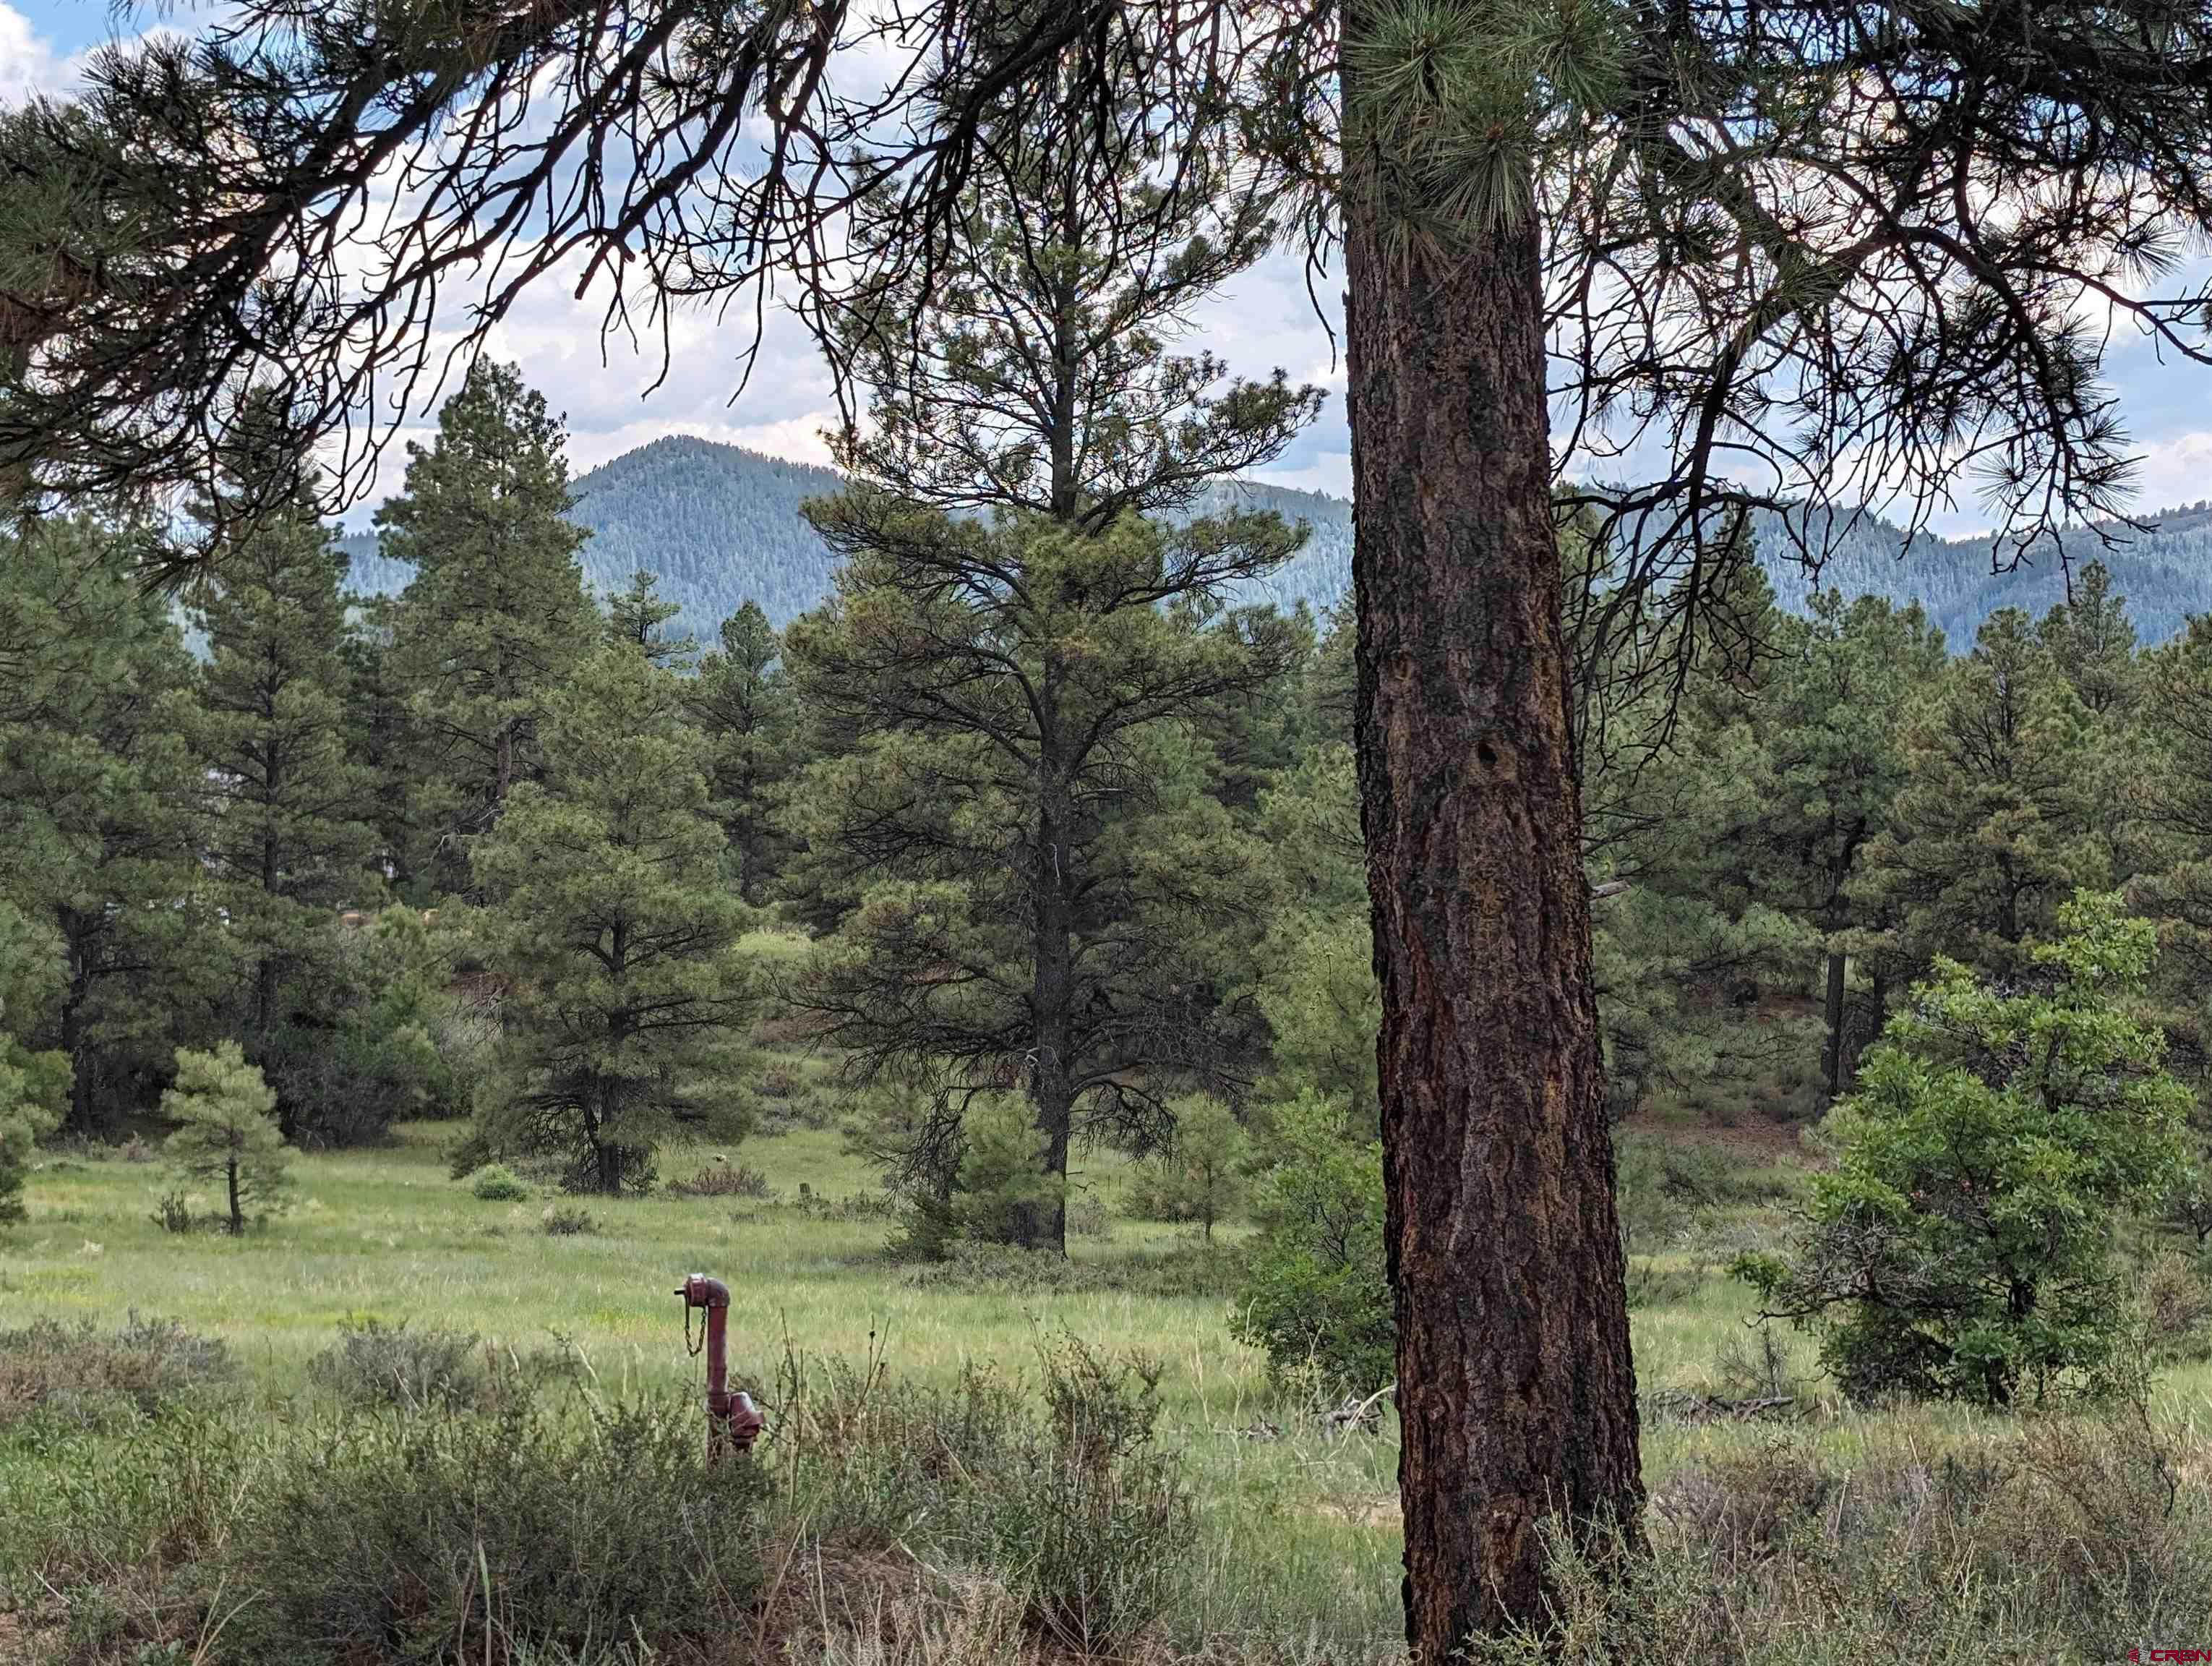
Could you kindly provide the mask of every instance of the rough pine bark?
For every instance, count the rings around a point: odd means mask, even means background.
[[[1039,800],[1033,879],[1030,1095],[1046,1176],[1060,1183],[1055,1196],[1043,1203],[1023,1207],[1016,1228],[1024,1246],[1066,1252],[1065,1189],[1073,1116],[1072,1061],[1075,986],[1071,887],[1064,849],[1072,818],[1058,737],[1055,656],[1048,653],[1043,673],[1044,720],[1038,758]]]
[[[1844,1055],[1847,958],[1840,950],[1831,948],[1826,954],[1824,1007],[1825,1043],[1823,1053],[1824,1097],[1831,1104],[1840,1096],[1845,1073]]]
[[[1602,1072],[1549,486],[1536,229],[1526,222],[1444,258],[1395,249],[1377,208],[1348,185],[1345,205],[1349,407],[1355,489],[1358,759],[1382,1011],[1379,1055],[1389,1252],[1397,1313],[1407,1633],[1416,1666],[1443,1666],[1470,1634],[1544,1616],[1544,1519],[1560,1514],[1581,1534],[1634,1533],[1642,1501],[1636,1400]]]

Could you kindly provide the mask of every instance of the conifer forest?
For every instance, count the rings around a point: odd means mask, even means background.
[[[0,1662],[33,1666],[1176,1666],[2212,1659],[2212,510],[2200,493],[2212,380],[2212,10],[2200,0],[1635,7],[1611,0],[252,0],[170,9],[0,3]],[[1294,294],[1285,366],[1249,354],[1265,297]],[[626,362],[648,397],[607,416]]]

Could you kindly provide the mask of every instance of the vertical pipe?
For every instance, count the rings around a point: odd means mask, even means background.
[[[693,1273],[676,1292],[688,1307],[705,1310],[708,1430],[706,1453],[709,1462],[718,1462],[728,1449],[749,1450],[765,1422],[746,1395],[732,1395],[728,1389],[726,1345],[727,1316],[731,1301],[729,1289],[720,1280]]]

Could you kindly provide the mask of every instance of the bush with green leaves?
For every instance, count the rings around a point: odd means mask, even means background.
[[[2202,1444],[2181,1424],[2143,1420],[2137,1407],[2115,1405],[2112,1414],[1948,1421],[1863,1420],[1845,1446],[1822,1431],[1771,1429],[1755,1441],[1712,1444],[1655,1485],[1640,1554],[1620,1554],[1617,1539],[1579,1546],[1551,1523],[1547,1614],[1508,1635],[1470,1639],[1465,1666],[1552,1666],[1563,1660],[1616,1666],[1859,1666],[1876,1660],[1960,1666],[1996,1658],[2049,1662],[2186,1657],[2118,1641],[2176,1637],[2197,1626],[2212,1597],[2212,1493],[2176,1481],[2203,1458]]]
[[[1250,1140],[1229,1105],[1210,1095],[1191,1095],[1172,1103],[1173,1130],[1170,1141],[1139,1168],[1131,1183],[1130,1206],[1141,1218],[1199,1224],[1210,1240],[1215,1225],[1237,1206],[1245,1190],[1245,1169],[1250,1158]]]
[[[1190,1498],[1174,1459],[1156,1444],[1160,1365],[1144,1357],[1110,1358],[1065,1335],[1041,1348],[1045,1412],[1042,1428],[1017,1438],[1000,1482],[979,1491],[993,1562],[1025,1577],[1032,1624],[1083,1658],[1115,1652],[1154,1620],[1165,1607],[1176,1572],[1195,1535]]]
[[[477,1169],[468,1178],[471,1193],[477,1200],[487,1201],[510,1201],[527,1199],[531,1189],[527,1183],[505,1164],[491,1163]]]
[[[100,1429],[121,1421],[155,1418],[182,1395],[232,1377],[234,1369],[224,1345],[169,1321],[142,1319],[135,1310],[113,1331],[98,1329],[88,1320],[72,1326],[46,1319],[24,1329],[0,1332],[0,1429],[21,1418],[42,1414],[79,1426]]]
[[[1159,1365],[1154,1360],[1101,1353],[1065,1332],[1039,1345],[1042,1402],[987,1366],[968,1365],[951,1386],[894,1377],[872,1362],[787,1360],[775,1399],[784,1409],[779,1438],[790,1444],[795,1512],[850,1548],[928,1547],[948,1560],[989,1568],[1021,1595],[1027,1626],[1085,1657],[1120,1654],[1163,1614],[1188,1564],[1196,1531],[1192,1498],[1176,1456],[1158,1442]],[[1063,1258],[1002,1248],[995,1255],[1026,1255],[1040,1263]]]
[[[526,1395],[502,1402],[495,1415],[456,1415],[436,1405],[418,1414],[334,1422],[313,1434],[314,1447],[260,1472],[208,1572],[257,1592],[225,1633],[223,1658],[248,1666],[321,1661],[514,1659],[524,1648],[579,1650],[635,1633],[675,1654],[737,1634],[760,1588],[766,1479],[749,1456],[708,1464],[699,1433],[696,1397],[676,1395],[592,1402],[576,1414]]]
[[[65,1058],[57,1054],[28,1055],[4,1037],[0,1037],[0,1225],[24,1219],[21,1195],[37,1141],[59,1125],[58,1102],[66,1096],[69,1077]]]
[[[952,1210],[962,1237],[981,1243],[1009,1243],[1029,1241],[1033,1220],[1053,1208],[1064,1195],[1060,1179],[1047,1171],[1043,1141],[1027,1103],[1017,1095],[991,1095],[977,1100],[962,1121],[963,1147]]]
[[[478,1336],[436,1328],[413,1329],[404,1321],[388,1325],[374,1317],[343,1325],[340,1341],[308,1361],[309,1378],[339,1398],[354,1403],[452,1410],[471,1408],[489,1397],[494,1371]]]
[[[1821,1335],[1825,1362],[1855,1401],[1895,1394],[2010,1406],[2026,1388],[2039,1401],[2053,1392],[2103,1393],[2118,1383],[2128,1316],[2113,1255],[2116,1231],[2130,1211],[2149,1211],[2171,1188],[2182,1160],[2191,1091],[2163,1070],[2165,1037],[2134,1013],[2155,954],[2154,922],[2125,916],[2119,897],[2082,892],[2060,911],[2061,939],[2034,948],[2027,977],[2011,985],[1983,984],[1965,967],[1943,959],[1863,1062],[1856,1092],[1831,1113],[1826,1132],[1838,1152],[1834,1170],[1815,1178],[1808,1223],[1791,1255],[1741,1256],[1738,1270],[1759,1290],[1765,1310]]]
[[[1275,1130],[1279,1158],[1261,1179],[1253,1203],[1263,1229],[1249,1252],[1249,1270],[1232,1328],[1238,1339],[1264,1350],[1279,1374],[1313,1371],[1331,1392],[1369,1393],[1392,1381],[1395,1365],[1395,1313],[1386,1267],[1381,1143],[1347,1136],[1343,1111],[1329,1102],[1308,1096],[1279,1109]]]
[[[276,1207],[289,1185],[289,1153],[276,1126],[276,1097],[257,1067],[246,1061],[237,1042],[224,1041],[210,1052],[178,1049],[176,1081],[161,1096],[162,1114],[179,1125],[165,1144],[167,1155],[183,1176],[195,1182],[220,1183],[226,1202],[228,1229],[234,1234],[244,1231],[246,1206]]]

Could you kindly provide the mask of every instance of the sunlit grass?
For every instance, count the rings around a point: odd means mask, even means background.
[[[696,1380],[674,1286],[695,1269],[721,1276],[734,1291],[733,1362],[740,1377],[771,1397],[786,1359],[882,1358],[893,1372],[945,1383],[972,1365],[1027,1375],[1041,1343],[1064,1328],[1093,1346],[1162,1361],[1164,1435],[1183,1455],[1207,1525],[1198,1554],[1211,1564],[1267,1572],[1200,1582],[1219,1602],[1270,1603],[1352,1656],[1384,1657],[1395,1645],[1399,1572],[1395,1432],[1337,1438],[1269,1383],[1262,1356],[1231,1339],[1223,1298],[1104,1291],[1006,1292],[915,1280],[881,1253],[892,1223],[797,1209],[800,1187],[829,1201],[875,1192],[875,1176],[830,1131],[806,1128],[661,1153],[662,1179],[678,1182],[723,1159],[761,1170],[775,1200],[657,1195],[643,1200],[570,1200],[544,1191],[523,1202],[481,1202],[447,1172],[449,1126],[410,1125],[385,1150],[300,1156],[291,1207],[236,1241],[216,1231],[166,1233],[152,1217],[168,1179],[161,1165],[108,1155],[50,1154],[30,1179],[27,1222],[0,1237],[0,1330],[45,1317],[112,1322],[131,1308],[222,1339],[272,1402],[312,1400],[307,1361],[365,1320],[470,1332],[524,1353],[556,1345],[578,1350],[606,1386]],[[1955,1408],[1853,1414],[1821,1383],[1809,1340],[1779,1332],[1783,1370],[1811,1414],[1784,1431],[1768,1424],[1686,1423],[1662,1403],[1671,1391],[1741,1393],[1729,1354],[1759,1355],[1753,1298],[1726,1268],[1729,1244],[1782,1230],[1782,1204],[1709,1208],[1686,1241],[1636,1259],[1665,1281],[1632,1315],[1649,1483],[1780,1439],[1808,1444],[1847,1465],[1874,1445],[1966,1449],[1991,1436],[1992,1420]],[[1071,1240],[1079,1261],[1139,1257],[1188,1243],[1189,1231],[1121,1217],[1122,1159],[1094,1153],[1074,1178],[1109,1204],[1107,1233]],[[2161,1379],[2157,1414],[2185,1432],[2212,1426],[2212,1367],[2195,1366]],[[549,1237],[542,1216],[554,1202],[590,1212],[595,1233]],[[34,1478],[35,1453],[0,1453],[0,1487]]]

